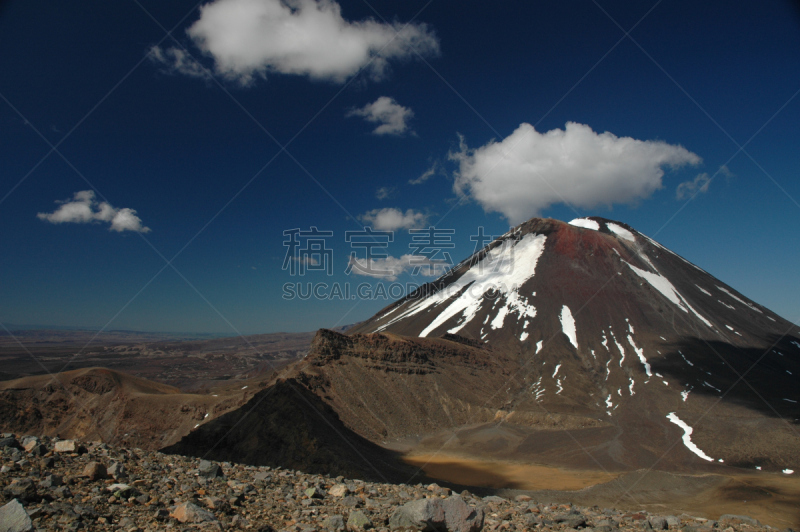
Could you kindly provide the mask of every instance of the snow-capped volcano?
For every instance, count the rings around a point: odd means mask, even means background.
[[[563,332],[579,352],[579,342],[595,347],[616,328],[624,332],[629,326],[658,327],[670,335],[691,335],[703,338],[740,343],[745,331],[760,336],[767,332],[782,334],[790,332],[790,324],[654,241],[622,223],[593,217],[576,219],[567,224],[553,220],[533,219],[513,229],[435,281],[385,309],[359,327],[356,332],[390,332],[425,337],[449,333],[492,342],[510,340],[512,333],[523,345],[547,339],[531,333],[552,315],[559,316]],[[579,318],[580,330],[576,330],[576,314],[608,316],[595,327]]]
[[[624,223],[593,217],[564,222],[536,218],[519,225],[430,284],[386,308],[348,333],[376,333],[428,338],[457,335],[511,358],[519,367],[508,379],[504,415],[523,426],[542,413],[565,420],[566,426],[616,427],[615,444],[605,451],[631,465],[642,462],[622,459],[621,448],[681,433],[686,459],[748,465],[779,464],[776,453],[795,453],[800,447],[795,431],[799,411],[800,329]],[[665,445],[651,443],[651,452],[666,451]]]

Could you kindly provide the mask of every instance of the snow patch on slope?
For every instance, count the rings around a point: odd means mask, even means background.
[[[534,400],[539,403],[541,399],[545,392],[545,388],[541,386],[542,377],[540,376],[537,382],[531,386],[532,392],[534,395]]]
[[[577,349],[578,346],[575,321],[569,308],[564,304],[560,316],[560,321],[562,326],[562,330],[568,338],[573,346]]]
[[[666,417],[673,423],[684,429],[684,434],[682,438],[684,445],[692,452],[701,458],[707,461],[713,461],[714,459],[708,456],[691,441],[691,435],[693,431],[693,428],[680,419],[674,412],[670,412]]]
[[[612,232],[621,238],[622,238],[631,242],[635,242],[635,238],[633,234],[629,231],[621,226],[613,223],[606,223],[607,228]]]
[[[745,301],[735,295],[723,287],[717,286],[717,289],[725,293],[733,299],[743,304],[753,310],[759,313],[764,313],[760,309]]]
[[[576,218],[567,223],[574,226],[597,231],[600,229],[599,223],[595,221],[589,219],[583,218]]]
[[[620,352],[621,356],[619,363],[619,366],[622,367],[622,365],[625,359],[625,351],[623,347],[617,340],[615,336],[611,330],[610,333],[613,340],[617,347]]]
[[[638,348],[635,343],[630,333],[627,337],[628,341],[633,348],[637,355],[644,368],[648,378],[652,377],[651,367],[643,353],[643,348]]]

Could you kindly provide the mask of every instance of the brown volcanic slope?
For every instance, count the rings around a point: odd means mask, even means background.
[[[401,464],[396,453],[376,445],[388,439],[431,432],[443,426],[460,425],[473,418],[483,421],[492,421],[509,396],[495,393],[517,367],[514,361],[458,336],[445,339],[402,338],[391,335],[346,335],[323,329],[317,333],[308,356],[285,370],[275,384],[260,392],[241,408],[202,426],[165,451],[261,465],[278,465],[322,473],[406,482],[417,473],[417,469]],[[476,397],[487,404],[475,405]]]
[[[598,217],[566,223],[536,218],[517,227],[422,290],[390,306],[351,331],[352,343],[337,364],[325,363],[313,368],[328,400],[349,424],[371,439],[427,435],[427,446],[465,454],[620,470],[653,466],[675,470],[717,469],[720,463],[767,470],[800,469],[799,405],[800,343],[798,328],[628,226]],[[481,359],[501,375],[465,365],[459,370],[454,358],[442,357],[432,372],[405,372],[388,379],[392,369],[364,361],[362,353],[383,342],[419,342],[417,335],[435,342],[443,334],[455,334],[492,347]],[[703,459],[682,442],[682,422],[694,428],[690,440],[713,461]],[[320,359],[318,337],[307,360]]]
[[[244,404],[251,394],[241,391],[238,385],[233,389],[221,390],[215,395],[186,394],[173,387],[102,368],[86,368],[57,374],[29,377],[0,383],[0,431],[55,436],[100,441],[154,450],[174,442],[198,425]]]
[[[0,383],[0,432],[54,436],[104,442],[132,447],[261,465],[280,466],[314,472],[387,481],[407,482],[418,470],[400,461],[398,454],[380,447],[353,432],[342,424],[335,412],[303,384],[291,379],[275,380],[274,375],[238,382],[226,388],[216,388],[212,394],[188,394],[173,387],[102,368],[88,368],[56,374],[30,377]]]
[[[410,338],[387,334],[357,334],[348,336],[324,329],[319,331],[306,358],[287,371],[331,405],[347,425],[371,440],[380,442],[429,433],[443,427],[494,421],[500,411],[511,400],[503,388],[518,367],[516,362],[503,354],[494,352],[486,347],[459,337],[437,338]]]

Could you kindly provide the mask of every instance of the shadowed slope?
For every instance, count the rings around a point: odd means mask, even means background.
[[[257,393],[245,406],[201,426],[173,445],[163,448],[162,452],[194,456],[217,460],[226,460],[255,465],[279,466],[314,473],[386,481],[404,482],[413,475],[415,469],[400,462],[397,454],[380,447],[349,430],[340,420],[336,413],[317,396],[296,380],[280,380],[270,387]]]

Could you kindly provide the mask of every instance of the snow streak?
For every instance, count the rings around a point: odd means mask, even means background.
[[[570,342],[577,350],[578,346],[575,321],[569,308],[565,305],[564,305],[561,312],[560,319],[563,331],[570,341]]]
[[[692,452],[701,458],[707,461],[713,461],[713,459],[707,455],[694,444],[691,440],[691,435],[693,431],[693,428],[680,419],[674,412],[670,412],[666,417],[673,423],[684,429],[683,441],[684,445]]]
[[[659,272],[652,273],[638,268],[624,261],[632,271],[647,281],[651,286],[657,290],[666,298],[686,313],[690,311],[707,326],[713,328],[712,324],[702,316],[684,299],[667,278],[663,277]]]

